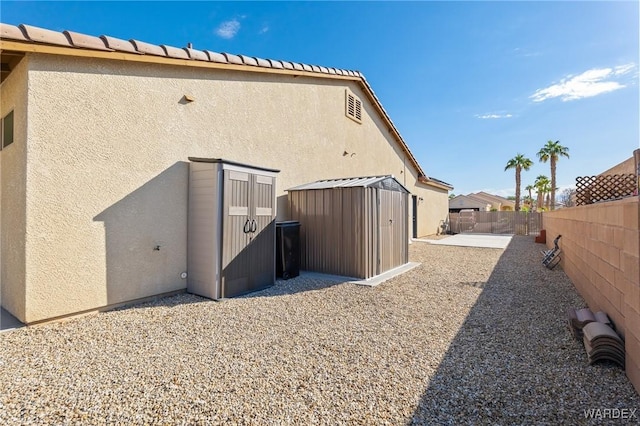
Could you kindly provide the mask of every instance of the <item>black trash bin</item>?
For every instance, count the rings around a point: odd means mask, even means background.
[[[285,279],[291,278],[299,276],[300,254],[300,222],[296,221],[284,221],[282,222],[276,222],[276,276]]]

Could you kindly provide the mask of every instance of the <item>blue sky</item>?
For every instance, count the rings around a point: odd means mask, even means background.
[[[60,31],[66,30],[183,47],[190,41],[197,48],[362,71],[427,174],[455,185],[454,194],[485,191],[502,195],[514,194],[514,171],[503,171],[507,161],[519,152],[536,161],[535,155],[547,140],[558,140],[570,149],[571,159],[562,158],[558,165],[558,184],[561,188],[575,185],[575,177],[599,173],[630,157],[639,144],[639,2],[228,2],[13,2],[3,0],[0,4],[0,21],[15,25],[23,23]],[[523,186],[533,182],[538,174],[549,174],[549,165],[536,162],[532,170],[523,173]]]

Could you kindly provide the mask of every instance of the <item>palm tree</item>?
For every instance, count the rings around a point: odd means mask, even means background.
[[[533,163],[529,158],[524,157],[524,155],[518,153],[515,157],[509,160],[505,168],[505,171],[509,169],[515,169],[515,178],[516,182],[515,197],[515,211],[520,211],[520,203],[521,173],[522,170],[529,170]]]
[[[534,186],[530,184],[525,187],[525,190],[527,190],[529,194],[529,198],[530,208],[531,210],[533,198],[532,197],[532,191],[535,187]]]
[[[551,177],[550,186],[551,184],[551,210],[555,210],[556,173],[556,165],[558,158],[563,156],[569,159],[569,148],[564,146],[560,145],[560,141],[554,141],[549,140],[537,154],[537,155],[542,162],[550,161]]]
[[[550,182],[548,177],[544,175],[539,175],[534,182],[534,186],[537,191],[537,209],[542,209],[544,204],[544,200],[546,192],[549,192],[550,188]]]

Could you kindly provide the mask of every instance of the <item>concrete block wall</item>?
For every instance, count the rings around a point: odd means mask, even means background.
[[[543,226],[547,234],[547,246],[551,247],[556,236],[561,233],[562,267],[590,308],[594,311],[602,310],[608,314],[625,341],[626,361],[626,374],[640,394],[640,202],[638,197],[631,197],[626,199],[557,210],[543,213]]]

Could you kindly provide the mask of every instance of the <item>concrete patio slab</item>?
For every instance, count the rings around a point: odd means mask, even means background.
[[[458,246],[469,247],[492,248],[505,249],[511,241],[513,235],[489,234],[457,234],[440,240],[414,239],[413,241],[425,242],[436,245]]]

